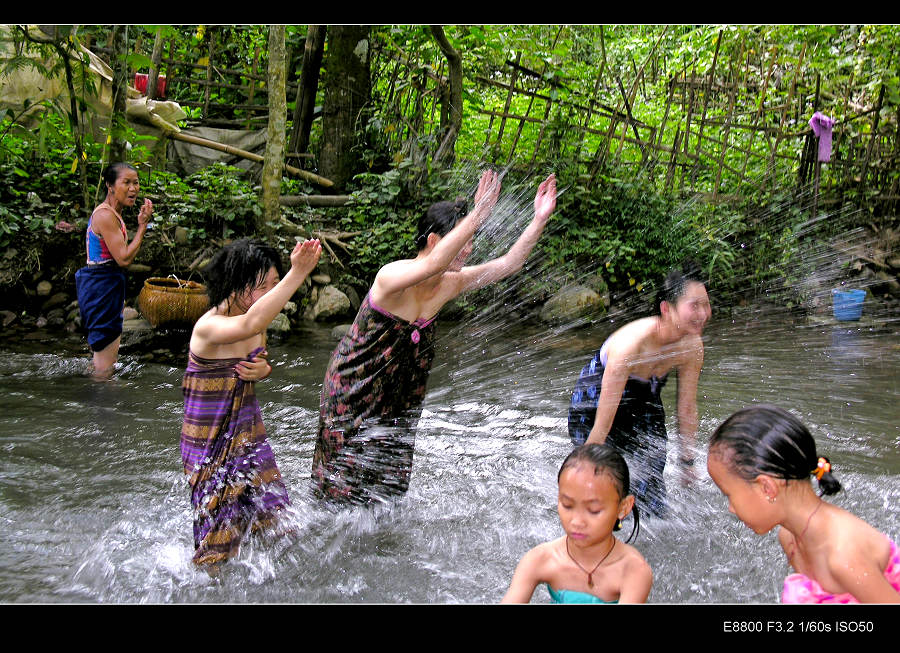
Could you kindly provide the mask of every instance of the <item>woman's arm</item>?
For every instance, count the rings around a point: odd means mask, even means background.
[[[541,547],[537,547],[527,552],[517,566],[507,592],[500,602],[505,604],[514,603],[528,603],[531,599],[536,588],[540,581],[540,575],[539,570],[544,557],[541,551]]]
[[[598,400],[594,423],[586,442],[590,444],[604,444],[615,417],[629,374],[629,369],[624,356],[617,352],[610,346],[607,350],[607,363],[604,368],[600,393]]]
[[[384,296],[400,293],[408,288],[445,271],[488,216],[498,200],[501,185],[499,177],[495,172],[489,170],[483,172],[475,198],[475,207],[466,217],[456,223],[453,229],[438,241],[426,257],[389,263],[380,269],[373,284],[376,302]]]
[[[698,336],[694,345],[688,353],[686,361],[677,368],[677,418],[678,432],[680,436],[680,460],[683,471],[687,472],[685,480],[696,477],[691,468],[694,458],[694,452],[699,421],[696,397],[704,356],[704,351],[702,340]]]
[[[506,254],[480,265],[465,267],[460,271],[458,293],[466,292],[486,286],[517,273],[522,267],[536,244],[556,206],[556,176],[552,174],[541,183],[535,197],[534,204],[535,213],[532,221]]]
[[[308,240],[296,244],[290,256],[291,268],[275,287],[257,300],[244,314],[235,316],[211,315],[200,319],[195,326],[192,338],[197,337],[203,344],[214,345],[229,344],[247,339],[263,332],[283,308],[316,265],[321,254],[321,245],[319,240]]]
[[[122,267],[130,265],[134,260],[141,246],[143,238],[147,230],[147,226],[151,218],[153,209],[151,200],[147,199],[142,206],[138,215],[138,227],[132,242],[128,243],[121,231],[118,219],[111,209],[103,208],[97,210],[89,228],[93,229],[104,241],[110,253],[118,265]]]
[[[628,561],[625,568],[619,598],[619,604],[638,603],[646,603],[648,597],[652,587],[653,577],[651,566],[640,556],[635,554],[634,559]]]

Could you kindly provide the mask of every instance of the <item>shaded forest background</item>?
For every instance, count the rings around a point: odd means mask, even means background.
[[[538,180],[554,170],[564,189],[557,212],[521,284],[535,301],[588,278],[607,289],[614,303],[648,295],[666,268],[688,256],[702,263],[721,306],[762,299],[802,311],[823,311],[827,290],[839,284],[865,288],[894,312],[900,295],[896,208],[900,193],[900,88],[897,26],[543,25],[515,26],[93,26],[10,26],[4,33],[0,85],[26,69],[64,80],[68,94],[0,107],[0,288],[27,299],[42,278],[64,285],[82,263],[83,233],[90,211],[103,196],[99,173],[107,162],[127,159],[139,168],[143,193],[156,202],[155,223],[139,258],[147,274],[197,276],[201,262],[227,239],[254,234],[285,245],[298,236],[320,236],[328,246],[321,268],[345,286],[364,292],[380,264],[411,254],[416,219],[430,202],[470,193],[484,164],[507,170],[504,189],[526,206]],[[219,148],[220,160],[194,169],[174,153],[175,144],[210,130],[259,134],[251,157]],[[174,133],[127,119],[124,99],[143,74],[146,96],[177,102],[186,114]],[[830,160],[823,162],[809,119],[818,111],[835,120]],[[102,85],[89,74],[87,50],[111,68],[109,109],[101,108]]]

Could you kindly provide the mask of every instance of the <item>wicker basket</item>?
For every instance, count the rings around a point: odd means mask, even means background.
[[[152,277],[146,280],[138,298],[139,310],[154,328],[161,326],[171,327],[176,326],[192,327],[196,320],[209,309],[209,301],[205,286],[197,282],[181,280],[172,277],[168,278]]]

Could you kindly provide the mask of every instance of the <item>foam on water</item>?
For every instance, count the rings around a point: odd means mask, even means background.
[[[438,349],[417,433],[412,483],[406,497],[375,509],[332,510],[311,499],[309,485],[322,377],[334,344],[327,327],[312,326],[269,348],[274,374],[257,387],[267,431],[292,499],[285,535],[248,537],[238,557],[213,578],[192,565],[191,512],[178,447],[182,413],[181,369],[144,363],[124,355],[113,382],[97,384],[87,376],[88,358],[44,353],[0,356],[0,451],[0,600],[12,602],[462,602],[495,603],[503,596],[519,558],[534,545],[562,535],[556,510],[558,466],[571,448],[565,422],[569,399],[578,371],[614,328],[645,313],[641,296],[622,297],[610,316],[584,330],[584,319],[547,327],[519,324],[520,313],[539,291],[508,282],[478,293],[476,308],[455,324],[439,319]],[[753,402],[777,403],[793,410],[808,424],[846,489],[833,500],[896,539],[900,538],[900,442],[896,407],[900,346],[896,330],[851,326],[797,326],[752,307],[734,317],[714,304],[698,398],[700,425],[695,453],[697,482],[683,488],[674,462],[679,449],[671,443],[666,478],[673,510],[670,521],[643,518],[635,545],[653,566],[655,582],[650,601],[688,603],[777,602],[787,566],[774,534],[757,538],[733,516],[705,472],[705,443],[713,429],[733,411]],[[472,265],[505,253],[530,220],[536,183],[507,191],[475,239]],[[805,284],[837,279],[836,257],[824,247],[807,250]],[[473,195],[477,166],[448,179],[448,195]],[[663,390],[669,433],[674,434],[675,382]],[[693,204],[686,201],[680,209],[686,220]],[[549,602],[540,589],[532,601]],[[847,232],[848,243],[864,234]]]

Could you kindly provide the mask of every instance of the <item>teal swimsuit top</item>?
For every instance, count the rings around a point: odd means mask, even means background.
[[[545,584],[549,593],[553,603],[560,604],[617,604],[619,600],[607,601],[588,593],[569,590],[554,590],[549,584]]]

